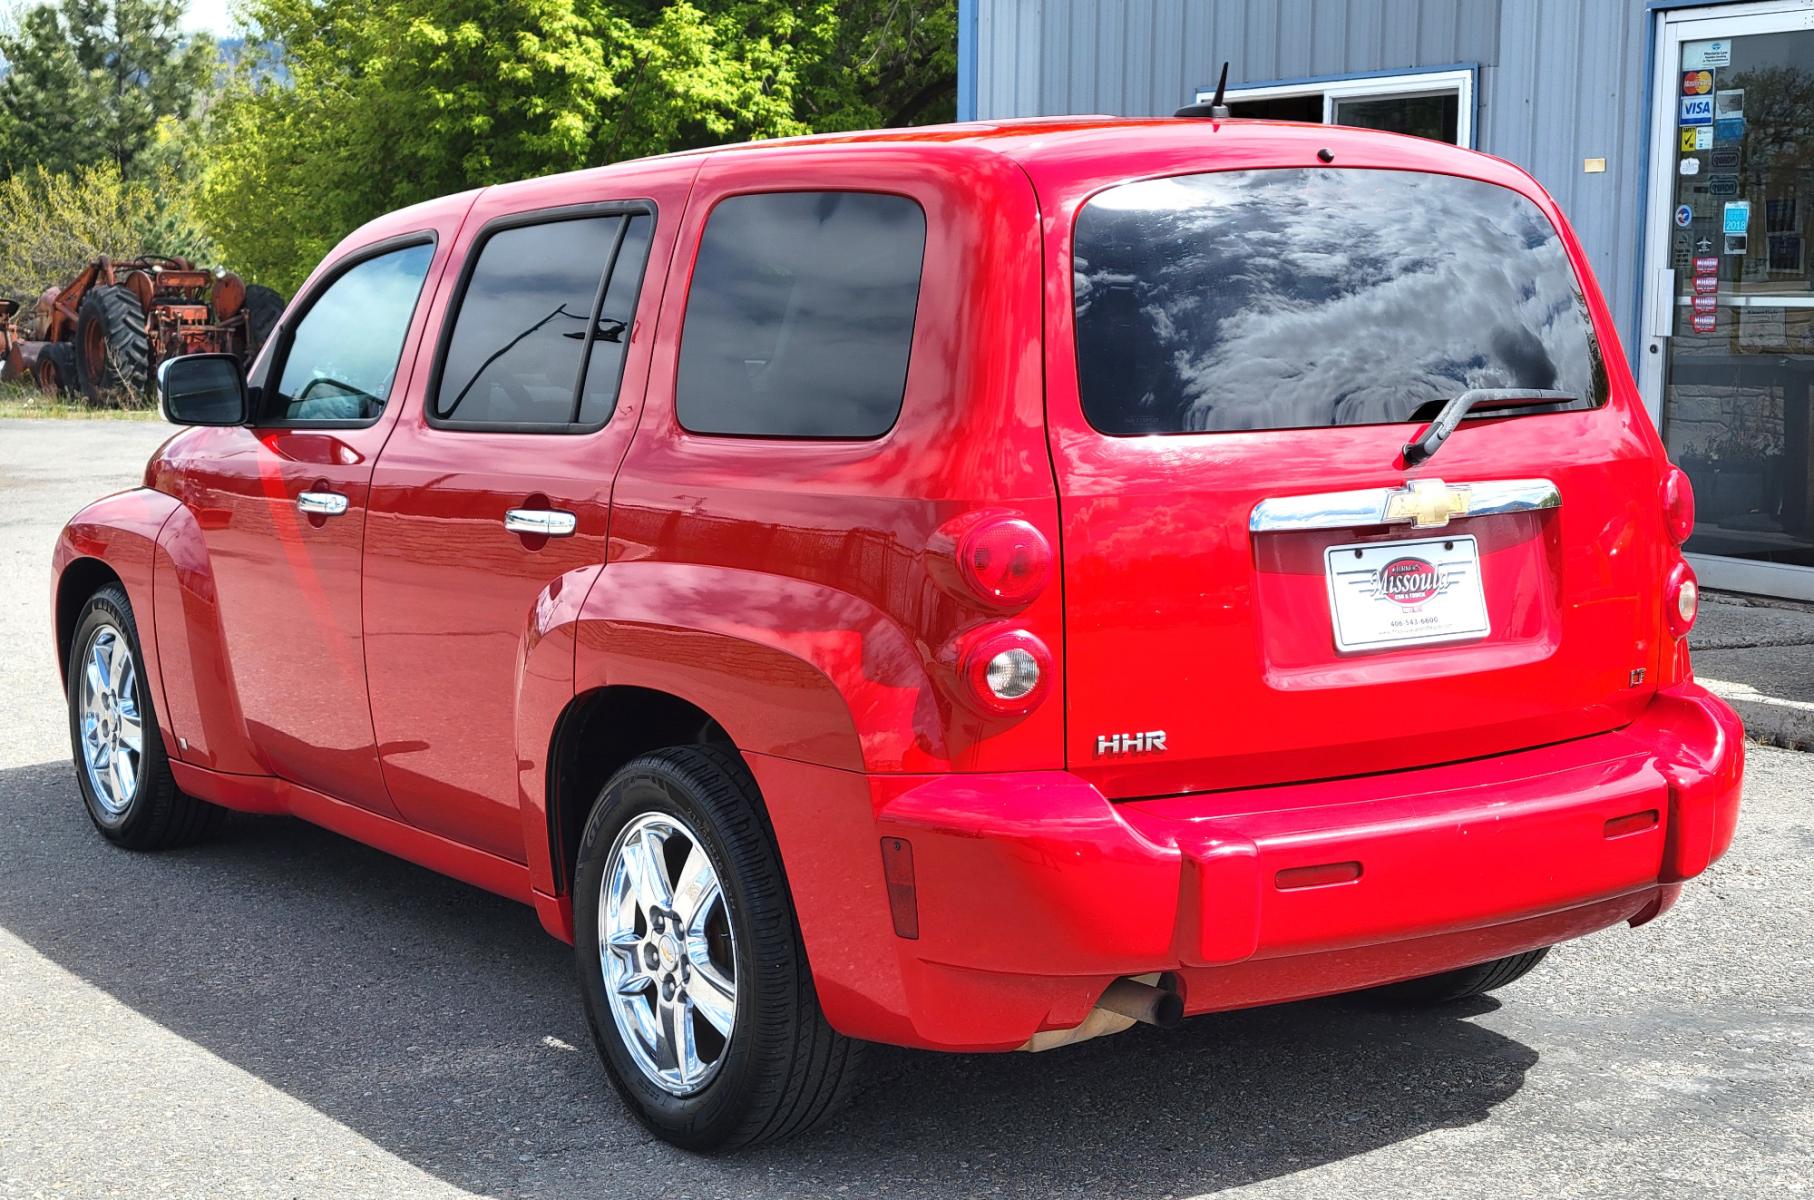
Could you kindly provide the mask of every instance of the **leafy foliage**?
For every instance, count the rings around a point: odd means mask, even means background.
[[[955,89],[955,6],[952,0],[678,0],[251,0],[245,14],[262,55],[250,55],[213,113],[201,204],[209,225],[235,269],[287,292],[343,234],[380,213],[426,198],[486,184],[699,145],[950,117]]]
[[[0,86],[0,164],[10,171],[36,165],[60,173],[109,161],[126,178],[139,173],[142,158],[154,144],[161,120],[188,118],[196,95],[209,79],[215,59],[213,43],[205,38],[184,38],[178,30],[183,0],[59,0],[26,10],[12,33],[0,37],[0,51],[10,67]]]
[[[182,206],[167,202],[174,189],[169,176],[137,181],[125,181],[114,163],[106,162],[57,174],[38,166],[0,180],[0,242],[0,288],[26,310],[44,288],[64,283],[95,256],[135,257],[142,253],[183,254],[206,260],[212,250],[194,219]]]

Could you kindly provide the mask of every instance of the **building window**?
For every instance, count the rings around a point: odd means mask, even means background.
[[[1467,147],[1473,146],[1473,107],[1474,73],[1470,68],[1428,72],[1230,88],[1225,98],[1233,116],[1355,126],[1416,135]],[[1211,102],[1212,88],[1197,92],[1197,103]]]

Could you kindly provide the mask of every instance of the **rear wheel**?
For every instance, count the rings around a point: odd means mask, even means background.
[[[275,290],[261,285],[247,285],[243,307],[247,322],[247,344],[244,361],[248,368],[275,329],[285,307],[285,300]]]
[[[101,587],[87,602],[72,638],[66,676],[72,746],[79,786],[92,821],[107,839],[132,849],[161,849],[196,840],[219,827],[225,811],[177,790],[158,730],[150,689],[140,666],[142,659],[133,613],[125,591],[116,583]]]
[[[1415,1006],[1450,1003],[1496,990],[1518,980],[1535,968],[1550,952],[1546,947],[1443,973],[1406,981],[1371,990],[1370,994],[1387,1001]]]
[[[93,287],[80,301],[76,332],[76,366],[81,389],[91,404],[118,403],[125,407],[138,404],[146,395],[149,382],[149,339],[145,313],[138,296],[122,284]]]
[[[848,1092],[861,1046],[830,1029],[819,1009],[778,857],[764,822],[754,781],[734,751],[693,745],[656,752],[633,761],[611,779],[598,800],[582,838],[575,884],[575,947],[583,1000],[598,1050],[620,1092],[640,1119],[662,1139],[690,1150],[727,1148],[797,1135],[835,1111]]]
[[[39,355],[34,368],[34,378],[41,392],[51,397],[60,397],[74,392],[76,388],[75,354],[71,347],[62,343],[51,343],[44,346]]]

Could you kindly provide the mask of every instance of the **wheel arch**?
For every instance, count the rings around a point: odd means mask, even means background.
[[[639,685],[597,687],[574,697],[557,720],[549,745],[546,820],[549,851],[557,894],[570,894],[580,839],[594,800],[614,773],[640,755],[663,748],[687,745],[720,745],[735,749],[728,732],[711,714],[683,697]]]
[[[126,586],[118,573],[105,560],[96,557],[83,556],[69,559],[56,579],[56,592],[53,606],[55,634],[59,665],[66,666],[69,660],[74,632],[87,601],[101,588],[111,583]]]

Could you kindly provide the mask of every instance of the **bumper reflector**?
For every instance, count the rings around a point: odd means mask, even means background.
[[[889,837],[881,839],[884,873],[894,930],[899,937],[906,939],[917,939],[919,934],[917,911],[917,897],[911,844],[905,839]]]
[[[1278,890],[1291,890],[1327,886],[1357,881],[1362,875],[1362,865],[1358,860],[1284,869],[1277,872],[1274,880]]]

